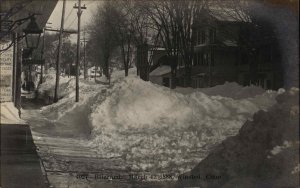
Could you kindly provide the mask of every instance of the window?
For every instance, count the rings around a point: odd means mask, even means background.
[[[198,53],[195,53],[194,56],[193,62],[193,66],[196,66],[198,61]]]
[[[198,29],[197,32],[197,42],[196,43],[197,45],[201,43],[201,33]]]
[[[195,66],[199,66],[199,65],[203,66],[207,66],[209,65],[214,66],[214,53],[212,52],[197,52],[194,57],[194,61],[193,65]]]
[[[206,33],[204,29],[201,29],[197,31],[197,45],[202,44],[204,44],[206,41]]]
[[[201,35],[201,39],[200,44],[205,44],[206,42],[206,35],[205,30],[202,30],[200,31]]]
[[[197,35],[197,45],[208,43],[215,43],[216,37],[216,29],[214,28],[204,28],[197,30],[196,37]]]
[[[209,42],[211,43],[215,43],[216,33],[216,29],[214,28],[210,28],[209,31]]]
[[[265,63],[270,63],[272,60],[272,46],[268,46],[264,47],[261,51],[262,61],[263,65]]]
[[[163,77],[162,84],[163,86],[168,87],[170,86],[170,79],[167,77]]]
[[[209,52],[208,54],[207,52],[208,59],[207,57],[208,61],[207,59],[208,62],[208,65],[211,64],[209,65],[214,66],[214,53],[213,52]]]

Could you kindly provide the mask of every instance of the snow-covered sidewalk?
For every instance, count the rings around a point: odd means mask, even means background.
[[[18,109],[14,106],[13,102],[2,102],[4,103],[0,103],[0,107],[1,107],[0,111],[1,113],[0,120],[0,124],[26,124],[26,122],[20,118],[19,117],[19,113]]]

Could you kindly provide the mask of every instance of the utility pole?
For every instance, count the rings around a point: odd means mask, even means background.
[[[88,78],[87,77],[87,72],[86,57],[86,45],[87,41],[85,37],[85,32],[84,30],[83,41],[82,39],[84,50],[84,79]]]
[[[66,0],[63,0],[63,6],[62,11],[61,24],[59,36],[58,52],[57,56],[56,67],[56,80],[55,89],[54,98],[54,102],[57,102],[58,100],[59,85],[60,71],[61,73],[60,68],[61,53],[62,47],[62,35],[64,28],[64,24],[65,10]]]
[[[42,45],[41,58],[42,60],[44,58],[44,54],[45,42],[45,27],[43,30],[43,41]],[[43,80],[43,64],[41,64],[41,68],[40,72],[41,70],[40,75],[40,84],[42,84]]]
[[[79,73],[80,69],[79,71],[80,59],[80,25],[82,10],[80,9],[86,9],[85,4],[84,7],[81,7],[81,0],[78,0],[78,6],[75,4],[74,8],[79,10],[77,11],[78,21],[78,26],[77,43],[77,48],[76,65],[76,89],[75,102],[78,102],[79,100]]]
[[[48,21],[45,25],[45,27],[43,29],[43,41],[42,45],[41,58],[42,60],[45,60],[44,54],[45,50],[45,36],[47,29],[51,28],[52,27],[47,27],[47,24],[53,24],[49,22]],[[45,74],[46,72],[46,67],[47,69],[46,62],[44,61],[45,65],[43,64],[41,64],[41,69],[40,80],[40,84],[42,84],[43,80],[43,76],[44,70],[42,69],[45,69]]]
[[[96,79],[98,68],[96,68],[96,64],[95,62],[94,73],[94,80],[96,83]]]

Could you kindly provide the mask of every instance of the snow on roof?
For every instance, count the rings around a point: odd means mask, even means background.
[[[89,68],[87,69],[89,70],[100,70],[100,68],[98,67],[93,66]]]
[[[238,46],[237,43],[237,41],[227,40],[223,41],[223,43],[227,46],[235,47]]]
[[[152,47],[148,49],[150,50],[148,51],[165,51],[165,48],[161,47]]]
[[[48,73],[51,74],[55,74],[56,73],[56,69],[54,67],[50,67],[48,70]]]
[[[250,20],[249,16],[243,11],[242,10],[238,10],[222,7],[211,7],[209,10],[211,16],[212,16],[216,19],[220,21],[227,21],[231,22],[240,21],[249,22]]]
[[[168,66],[165,65],[161,66],[152,71],[149,75],[152,76],[159,76],[170,73],[171,71],[171,67],[169,66]]]

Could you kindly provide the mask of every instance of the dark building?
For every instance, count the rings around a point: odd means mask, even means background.
[[[277,41],[272,26],[265,23],[260,23],[255,19],[255,23],[251,20],[242,20],[239,18],[220,13],[220,11],[208,11],[202,13],[199,20],[195,21],[193,29],[194,35],[194,56],[192,64],[191,83],[192,88],[210,87],[228,82],[236,82],[244,86],[252,84],[261,86],[266,89],[277,89],[283,86],[283,74],[281,66],[281,59]],[[168,64],[165,59],[165,55],[160,47],[157,53],[152,53],[155,48],[151,47],[146,55],[152,54],[152,66],[149,68],[150,72],[149,80],[160,85],[168,86],[171,76],[167,69]],[[184,82],[184,68],[182,63],[179,59],[177,70],[177,86],[185,87]],[[140,65],[143,64],[140,60]]]

